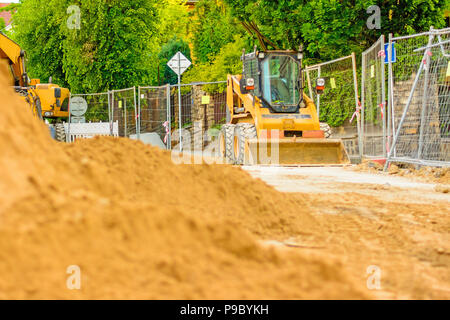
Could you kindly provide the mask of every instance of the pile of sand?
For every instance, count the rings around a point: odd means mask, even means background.
[[[330,260],[319,259],[260,245],[258,241],[319,232],[319,226],[305,208],[302,198],[281,194],[241,170],[227,166],[178,166],[172,163],[168,153],[126,139],[98,138],[69,145],[59,144],[51,140],[47,128],[32,117],[28,107],[5,84],[0,90],[3,106],[0,115],[0,265],[0,299],[32,298],[36,299],[71,298],[102,299],[106,298],[169,299],[233,299],[364,298],[360,285],[355,285],[343,271],[342,266]],[[81,271],[81,290],[69,290],[66,285],[68,277],[67,268],[72,265],[79,266]],[[6,84],[5,71],[0,74],[0,83]]]

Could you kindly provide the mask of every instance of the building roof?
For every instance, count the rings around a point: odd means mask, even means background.
[[[0,12],[0,17],[4,19],[5,23],[6,27],[7,26],[11,23],[11,18],[12,16],[11,12],[7,11],[2,11],[4,12]],[[11,4],[12,3],[0,3],[0,8],[6,7],[7,6]]]
[[[198,1],[199,0],[187,0],[185,4],[190,8],[188,9],[194,9],[195,6]]]

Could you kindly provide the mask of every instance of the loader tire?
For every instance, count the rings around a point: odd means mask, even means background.
[[[55,129],[55,140],[59,142],[66,142],[66,135],[65,128],[63,123],[56,123],[54,127]]]
[[[247,123],[237,124],[234,130],[234,159],[236,165],[243,165],[245,161],[245,152],[246,154],[245,145],[246,141],[250,139],[257,139],[257,133],[256,128],[254,124]]]
[[[39,98],[37,98],[35,102],[35,106],[33,112],[33,113],[39,120],[43,120],[42,112],[41,103]]]
[[[234,162],[234,154],[233,150],[234,146],[233,147],[234,139],[233,141],[235,126],[234,124],[226,124],[224,125],[223,125],[219,134],[219,150],[220,156],[224,159],[226,163],[231,164],[235,163]]]
[[[324,133],[326,139],[330,138],[332,134],[331,127],[326,123],[320,123],[320,128]]]

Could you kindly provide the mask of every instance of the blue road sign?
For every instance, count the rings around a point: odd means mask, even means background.
[[[392,57],[391,62],[394,63],[396,62],[396,55],[395,42],[393,42],[392,45]],[[389,43],[385,44],[385,64],[387,64],[390,62],[388,61],[389,57],[388,48],[389,44],[387,44]]]

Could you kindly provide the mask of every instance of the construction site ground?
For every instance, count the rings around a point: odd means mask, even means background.
[[[381,299],[441,298],[450,299],[450,197],[448,181],[450,169],[428,169],[430,174],[413,174],[408,177],[398,176],[398,168],[392,173],[373,170],[361,170],[362,166],[334,167],[260,167],[244,167],[253,177],[261,179],[281,192],[296,194],[306,200],[310,211],[327,232],[323,237],[309,236],[294,237],[280,241],[265,239],[265,243],[289,250],[306,252],[311,255],[339,261],[357,281],[365,281],[372,272],[366,269],[371,265],[378,267],[381,272],[381,288],[370,291],[374,296]],[[439,183],[437,177],[445,183]]]
[[[66,144],[52,140],[47,126],[32,116],[29,108],[8,85],[8,71],[5,65],[0,66],[0,96],[4,106],[0,118],[0,299],[381,299],[450,299],[450,260],[449,171],[407,171],[391,168],[389,174],[365,166],[308,168],[234,167],[227,165],[176,165],[170,153],[126,138],[97,137]]]

